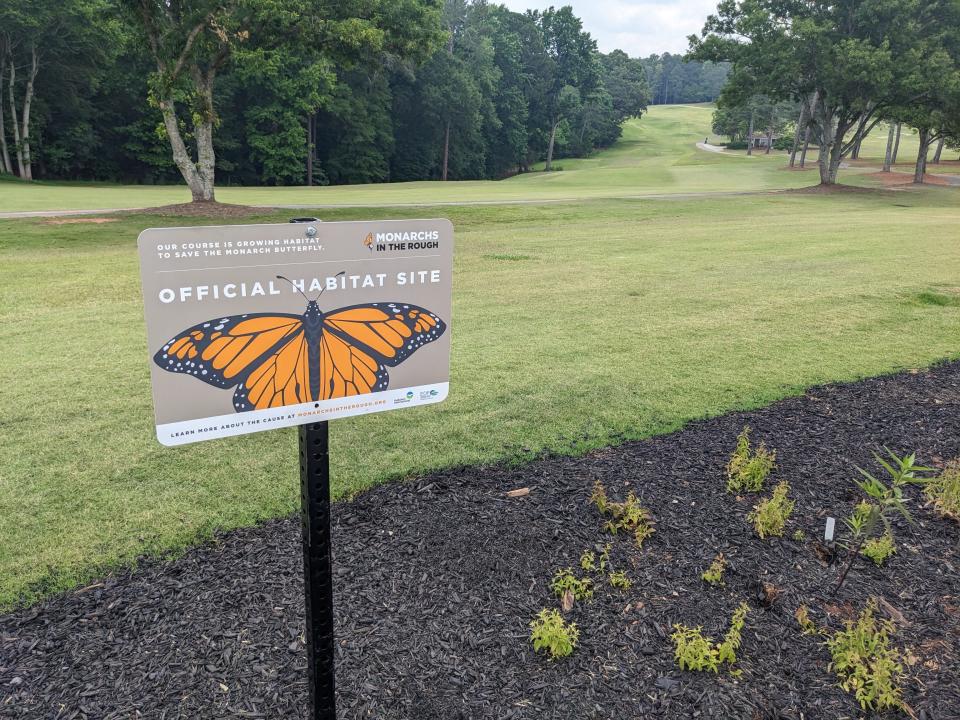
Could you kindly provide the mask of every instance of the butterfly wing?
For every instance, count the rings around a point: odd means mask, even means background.
[[[422,346],[439,338],[446,329],[445,323],[433,313],[419,306],[402,303],[374,303],[345,307],[326,314],[324,322],[324,335],[333,334],[352,347],[357,347],[384,365],[392,367],[397,365]]]
[[[184,330],[165,344],[154,356],[154,361],[159,367],[171,372],[188,374],[218,388],[228,388],[243,382],[255,369],[262,366],[258,361],[276,348],[275,356],[304,336],[302,316],[289,314],[246,314],[207,321]]]
[[[318,399],[323,400],[364,394],[386,390],[389,380],[388,373],[382,362],[365,350],[334,333],[323,331],[319,342],[318,385]]]
[[[304,331],[300,330],[257,363],[243,381],[239,383],[233,397],[234,407],[239,412],[272,408],[295,404],[310,402],[316,399],[311,389],[310,375],[311,371],[310,355]]]

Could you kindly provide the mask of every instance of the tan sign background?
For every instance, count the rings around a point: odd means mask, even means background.
[[[138,241],[158,439],[167,445],[439,401],[445,397],[449,373],[453,239],[452,225],[445,219],[283,224],[150,229],[143,232]],[[385,368],[390,377],[386,388],[364,396],[377,404],[335,402],[336,398],[323,399],[324,417],[281,417],[275,408],[238,412],[234,405],[235,378],[252,374],[261,358],[251,358],[249,367],[230,378],[221,378],[219,386],[210,383],[211,374],[218,374],[209,361],[199,369],[214,328],[227,332],[241,321],[237,316],[264,313],[303,316],[309,303],[293,284],[276,276],[290,278],[326,317],[347,306],[396,303],[390,312],[417,307],[429,312],[423,328],[434,332],[419,333],[411,323],[414,341],[422,336],[423,342],[396,365]],[[341,334],[340,338],[371,357],[377,355],[359,338]],[[280,351],[283,341],[269,347],[263,358]],[[183,357],[163,353],[164,348],[180,351]],[[206,338],[194,346],[195,338],[206,333]],[[187,331],[200,325],[192,339]],[[182,365],[166,369],[171,360]],[[254,419],[271,420],[266,426]]]

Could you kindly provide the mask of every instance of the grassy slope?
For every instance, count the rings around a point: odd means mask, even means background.
[[[640,121],[627,122],[622,141],[614,148],[586,160],[559,160],[563,172],[526,174],[503,181],[427,182],[308,188],[217,188],[217,198],[224,202],[256,205],[325,204],[378,206],[395,203],[578,199],[678,192],[758,190],[801,186],[815,181],[815,177],[781,171],[782,158],[771,157],[741,158],[736,161],[696,150],[695,143],[705,137],[712,111],[709,106],[658,106]],[[189,194],[183,186],[121,186],[78,184],[38,184],[0,183],[0,212],[64,209],[143,207],[189,201]]]
[[[332,429],[334,493],[341,497],[381,481],[447,465],[526,457],[543,450],[571,452],[668,430],[696,417],[762,404],[817,382],[876,374],[958,355],[960,307],[924,301],[926,290],[957,298],[960,255],[954,232],[960,217],[956,190],[930,188],[923,192],[865,195],[784,195],[671,201],[597,200],[546,205],[450,207],[428,212],[450,216],[457,229],[451,399],[441,406],[340,421]],[[184,224],[184,219],[129,216],[109,225],[48,225],[39,220],[0,221],[0,366],[7,369],[0,414],[0,605],[31,599],[81,582],[109,565],[188,544],[214,531],[289,512],[298,503],[294,431],[285,430],[173,449],[162,448],[154,439],[134,238],[144,226]],[[658,146],[652,125],[644,145],[614,149],[602,163],[644,165],[628,155],[653,153]],[[354,210],[324,212],[329,219],[423,216],[424,210]],[[739,158],[710,157],[739,177]],[[769,179],[786,173],[755,164]],[[360,452],[373,440],[379,452]],[[675,140],[661,124],[665,144]],[[287,213],[257,219],[283,221]]]

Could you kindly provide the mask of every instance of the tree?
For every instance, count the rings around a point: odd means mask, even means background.
[[[38,78],[68,84],[81,72],[102,61],[112,39],[109,26],[102,18],[110,14],[106,0],[32,0],[29,4],[13,3],[0,3],[0,84],[6,76],[6,92],[13,142],[13,154],[17,162],[16,172],[22,180],[32,180],[35,156],[33,140],[34,104],[38,87]],[[5,123],[0,119],[0,172],[14,172],[6,139]],[[3,99],[0,97],[0,118],[3,114]]]
[[[561,121],[570,116],[579,108],[580,97],[594,90],[599,80],[599,70],[596,58],[596,42],[583,30],[581,20],[574,15],[570,6],[565,6],[557,10],[551,7],[542,12],[530,11],[544,38],[544,45],[552,62],[552,79],[546,97],[546,112],[549,124],[549,137],[546,158],[545,171],[551,170],[557,131]]]
[[[952,0],[841,0],[835,3],[798,2],[782,0],[723,0],[716,14],[709,17],[700,37],[690,36],[690,57],[701,60],[726,60],[755,77],[764,92],[774,98],[799,100],[816,92],[818,100],[812,114],[821,136],[820,171],[821,184],[835,184],[840,163],[882,117],[887,108],[911,104],[924,94],[916,82],[917,69],[924,59],[928,41],[935,36]]]
[[[392,53],[403,56],[423,57],[431,51],[437,39],[438,9],[436,0],[351,0],[335,3],[312,0],[124,0],[147,42],[157,69],[151,79],[150,99],[160,110],[175,164],[188,185],[194,201],[214,201],[216,159],[212,135],[218,119],[214,101],[214,86],[219,74],[239,51],[251,57],[278,58],[291,51],[305,54],[308,65],[320,67],[307,71],[307,76],[322,72],[330,61],[349,66],[365,56]],[[190,117],[190,135],[186,135],[186,117]]]

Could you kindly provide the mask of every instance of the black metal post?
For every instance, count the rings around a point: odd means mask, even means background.
[[[330,509],[328,431],[327,421],[299,426],[305,605],[308,688],[310,701],[309,720],[336,720],[332,564],[330,534]]]

